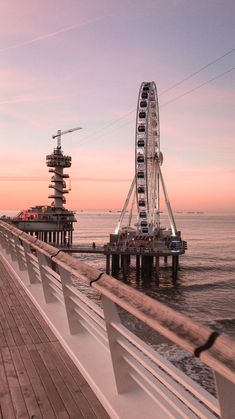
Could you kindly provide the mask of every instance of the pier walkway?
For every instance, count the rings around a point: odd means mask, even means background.
[[[105,419],[109,417],[101,404],[73,362],[67,354],[52,331],[19,283],[13,279],[0,256],[0,418],[6,419],[21,418],[31,418],[35,419],[44,418],[48,419],[55,418],[74,418]]]
[[[104,418],[109,416],[113,419],[173,419],[217,419],[235,419],[235,341],[230,338],[194,321],[180,313],[63,252],[27,234],[0,220],[0,318],[1,322],[0,399],[1,406],[0,418],[76,418]],[[153,333],[159,333],[174,344],[185,350],[204,365],[212,369],[214,375],[217,397],[213,396],[127,328],[120,315],[122,309],[151,328]],[[91,297],[91,290],[101,299],[95,303]]]

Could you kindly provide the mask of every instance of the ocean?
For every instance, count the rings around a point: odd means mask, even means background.
[[[172,283],[170,259],[168,265],[162,264],[159,274],[159,281],[156,282],[155,278],[144,278],[136,281],[134,268],[130,270],[130,274],[126,281],[129,285],[137,289],[183,313],[197,321],[212,326],[216,329],[235,337],[235,214],[196,214],[181,213],[175,215],[177,228],[181,231],[182,237],[189,244],[186,254],[180,257],[180,266],[177,283]],[[90,245],[93,241],[99,244],[105,244],[109,238],[109,234],[114,232],[120,214],[116,212],[78,212],[74,235],[74,244],[85,244]],[[75,255],[101,270],[105,270],[105,258],[101,255]],[[168,226],[167,214],[162,214],[161,226]]]

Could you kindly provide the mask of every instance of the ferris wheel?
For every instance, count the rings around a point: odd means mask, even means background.
[[[132,195],[136,197],[132,202],[127,228],[129,228],[131,223],[133,204],[136,200],[137,216],[137,232],[144,235],[155,235],[160,229],[160,185],[161,185],[167,209],[170,222],[172,235],[175,236],[177,231],[172,211],[166,189],[161,169],[163,158],[160,148],[160,134],[159,111],[157,91],[155,82],[143,82],[140,87],[137,104],[136,124],[135,145],[135,175],[126,199],[115,233],[118,233],[121,227]]]
[[[153,232],[154,228],[159,226],[159,179],[158,166],[162,161],[162,155],[160,151],[160,137],[159,114],[157,91],[156,86],[154,82],[143,82],[140,87],[137,105],[135,149],[135,163],[136,197],[138,217],[137,225],[141,233],[147,234]]]

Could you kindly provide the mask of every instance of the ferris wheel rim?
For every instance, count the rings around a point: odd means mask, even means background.
[[[156,84],[153,82],[143,82],[140,87],[137,104],[136,123],[135,148],[135,170],[136,192],[138,219],[139,230],[143,233],[149,233],[149,229],[153,228],[154,210],[155,212],[155,202],[158,195],[158,190],[156,193],[157,171],[156,158],[160,157],[160,138],[159,115],[158,101]]]

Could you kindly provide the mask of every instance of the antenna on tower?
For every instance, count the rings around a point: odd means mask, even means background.
[[[57,139],[57,148],[61,149],[61,136],[65,134],[69,133],[82,129],[81,127],[77,127],[67,130],[64,131],[58,130],[57,133],[58,134],[52,135],[52,139],[58,138]]]

